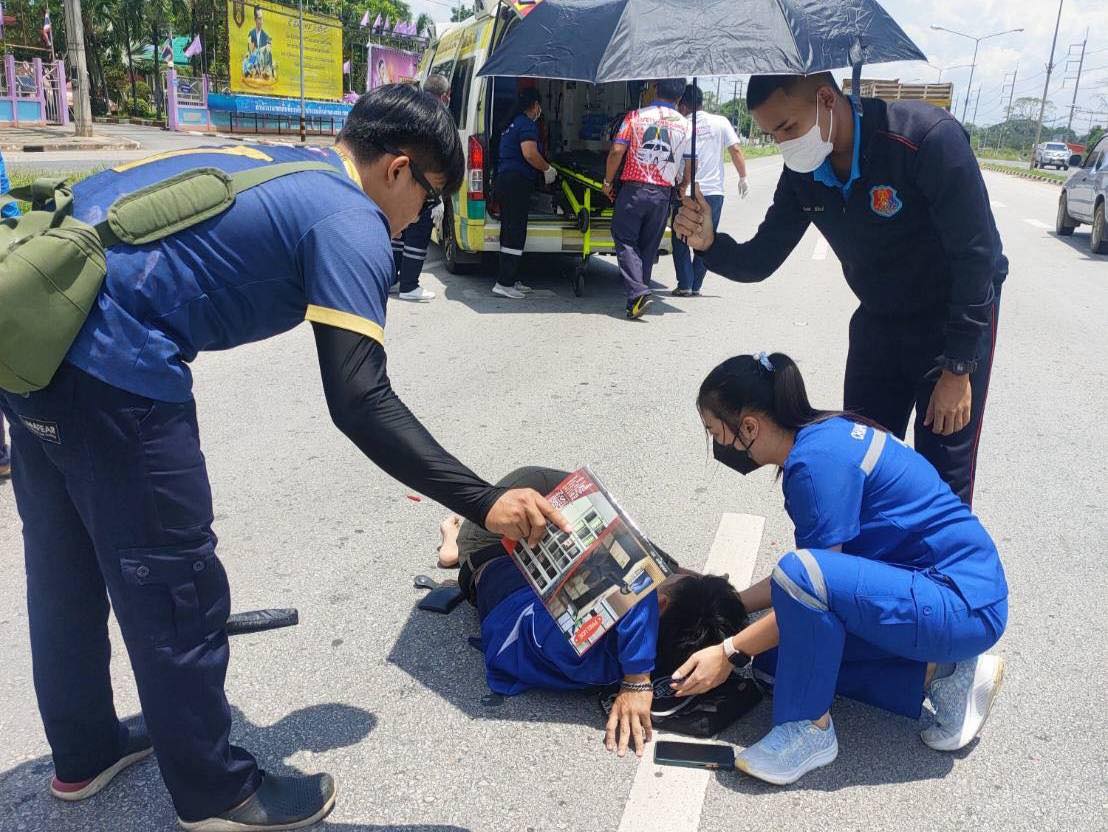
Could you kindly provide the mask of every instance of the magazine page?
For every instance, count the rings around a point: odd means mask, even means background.
[[[571,474],[547,497],[573,527],[569,533],[553,529],[533,548],[523,543],[504,542],[512,557],[578,654],[582,654],[595,644],[637,603],[652,592],[670,573],[669,568],[627,515],[621,509],[590,469],[586,467]]]

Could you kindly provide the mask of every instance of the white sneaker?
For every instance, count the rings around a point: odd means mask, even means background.
[[[826,729],[820,729],[812,721],[802,720],[777,725],[759,742],[748,748],[736,757],[736,768],[747,774],[775,785],[789,785],[813,769],[827,765],[836,759],[838,752],[837,736],[832,721]]]
[[[532,287],[526,285],[518,281],[514,284],[514,288],[516,291],[526,295],[531,293],[534,291]]]
[[[507,298],[514,299],[523,299],[527,296],[523,292],[513,287],[506,287],[498,283],[493,286],[492,291],[493,294]]]
[[[399,298],[403,300],[421,302],[426,302],[436,298],[436,293],[421,286],[417,286],[413,291],[399,293]]]
[[[935,723],[920,733],[924,743],[935,750],[955,751],[969,744],[983,727],[1002,682],[1004,666],[1003,658],[986,654],[956,664],[953,674],[933,681],[926,691],[935,710]]]

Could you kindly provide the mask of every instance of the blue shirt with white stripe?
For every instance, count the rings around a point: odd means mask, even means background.
[[[912,570],[925,571],[954,586],[972,610],[985,607],[1007,597],[1007,583],[995,545],[975,515],[951,490],[925,458],[889,433],[836,416],[800,429],[784,466],[783,483],[786,510],[795,526],[796,547],[829,549],[841,544],[843,553],[869,558]]]
[[[578,690],[612,684],[627,675],[649,673],[654,669],[660,613],[656,592],[652,592],[633,607],[584,655],[578,656],[565,635],[529,585],[508,595],[488,613],[481,625],[482,646],[485,657],[487,680],[490,690],[503,695],[516,695],[531,689],[556,690]],[[486,570],[500,569],[518,572],[517,567],[506,557],[489,564]],[[491,577],[487,570],[481,582]]]

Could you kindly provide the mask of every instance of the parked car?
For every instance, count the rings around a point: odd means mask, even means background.
[[[1090,247],[1094,253],[1108,254],[1108,229],[1106,219],[1108,196],[1108,136],[1104,136],[1087,155],[1079,168],[1067,179],[1060,193],[1056,224],[1057,234],[1061,236],[1072,235],[1076,227],[1083,223],[1091,224]]]
[[[1072,152],[1067,144],[1060,142],[1046,142],[1036,145],[1031,162],[1031,168],[1055,167],[1061,170],[1066,170],[1069,166],[1069,162]]]

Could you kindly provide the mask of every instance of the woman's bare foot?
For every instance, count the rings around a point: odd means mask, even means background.
[[[459,515],[452,514],[440,524],[441,543],[438,549],[438,556],[437,567],[445,569],[459,568],[459,555],[457,540],[462,520]]]

